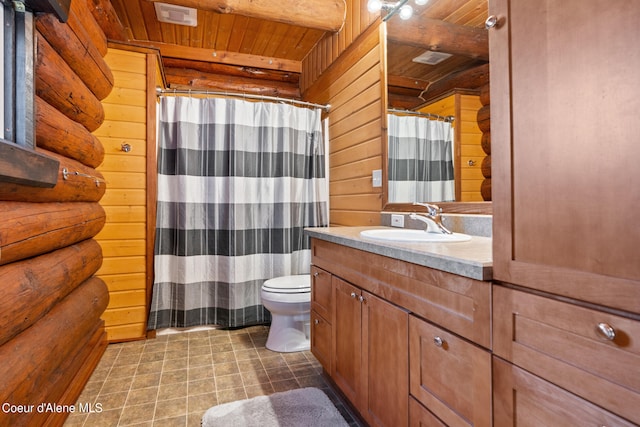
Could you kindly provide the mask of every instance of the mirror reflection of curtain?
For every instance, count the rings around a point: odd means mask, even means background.
[[[311,255],[309,239],[302,233],[305,227],[328,225],[328,199],[325,169],[325,156],[320,111],[280,104],[216,98],[161,97],[159,110],[158,201],[155,258],[155,277],[148,329],[210,325],[238,327],[269,322],[271,316],[261,304],[260,289],[265,280],[284,275],[309,274]]]
[[[421,116],[388,114],[388,202],[394,203],[455,201],[455,187],[453,161],[453,130],[450,122],[434,120]]]

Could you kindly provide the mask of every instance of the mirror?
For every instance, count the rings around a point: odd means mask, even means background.
[[[382,28],[386,33],[386,73],[388,113],[394,115],[387,118],[388,145],[385,154],[385,210],[403,210],[414,201],[433,202],[451,209],[473,209],[458,203],[443,203],[441,201],[470,202],[485,213],[490,203],[474,203],[485,200],[480,188],[486,180],[481,169],[486,153],[481,145],[483,133],[478,127],[478,111],[483,107],[480,88],[488,84],[488,35],[483,26],[488,14],[487,0],[431,0],[424,6],[414,5],[412,0],[413,16],[406,21],[394,16],[386,21]],[[400,132],[415,148],[398,149],[398,127],[396,123],[398,115],[407,123],[421,121],[438,123],[440,127],[450,120],[452,142],[438,147],[443,159],[423,158],[415,150],[420,145],[405,134],[413,132],[414,125],[400,124]],[[437,170],[419,174],[414,167],[428,163]],[[437,187],[428,200],[420,199],[424,187]],[[412,165],[414,170],[402,170],[403,165]],[[424,176],[429,176],[428,180],[437,182],[424,183]],[[443,135],[447,130],[440,130],[436,134]],[[429,113],[431,117],[415,113]],[[413,187],[422,189],[415,192]]]

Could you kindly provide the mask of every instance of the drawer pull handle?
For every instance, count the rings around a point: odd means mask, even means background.
[[[437,347],[443,347],[443,346],[445,342],[441,337],[437,336],[434,337],[434,342]]]
[[[608,340],[612,341],[616,338],[616,333],[615,329],[608,324],[603,322],[602,322],[597,325],[597,329],[600,334],[605,338]]]

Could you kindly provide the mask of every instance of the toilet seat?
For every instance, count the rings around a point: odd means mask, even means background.
[[[283,276],[268,280],[263,283],[262,290],[269,293],[288,294],[310,293],[310,275],[293,275],[291,276]]]
[[[264,307],[271,313],[272,319],[266,344],[267,349],[278,352],[308,351],[310,347],[310,328],[311,282],[309,274],[277,277],[264,282],[261,288],[261,300]]]

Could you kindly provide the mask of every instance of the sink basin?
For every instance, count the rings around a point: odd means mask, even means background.
[[[423,230],[405,229],[373,229],[369,230],[360,231],[360,237],[379,241],[398,242],[431,243],[438,242],[462,242],[471,240],[471,236],[459,233],[448,234],[430,233]]]

